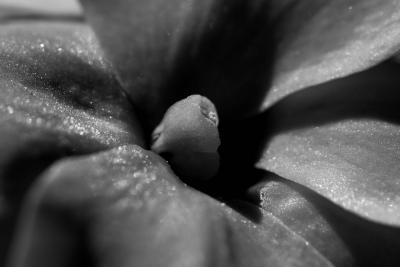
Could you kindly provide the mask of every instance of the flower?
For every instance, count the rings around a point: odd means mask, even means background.
[[[157,1],[85,1],[83,5],[88,24],[78,15],[55,16],[41,11],[30,17],[31,11],[12,10],[1,17],[0,41],[0,128],[2,199],[2,261],[7,257],[9,266],[101,265],[106,266],[308,266],[397,265],[399,242],[399,142],[397,107],[398,63],[384,61],[397,52],[400,40],[399,20],[400,6],[396,1],[340,1],[320,3],[316,1]],[[221,167],[219,175],[207,184],[183,183],[160,156],[146,150],[146,138],[167,107],[184,96],[199,92],[214,101],[221,115]]]

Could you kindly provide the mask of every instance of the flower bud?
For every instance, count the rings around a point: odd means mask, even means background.
[[[166,112],[161,122],[155,129],[152,136],[152,150],[164,156],[169,162],[177,174],[187,178],[204,179],[208,179],[212,177],[217,173],[219,166],[219,160],[218,149],[220,142],[218,128],[218,117],[216,109],[213,103],[205,97],[198,95],[192,95],[172,105]]]

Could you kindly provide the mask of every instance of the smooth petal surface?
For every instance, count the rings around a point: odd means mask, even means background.
[[[222,118],[241,116],[258,108],[268,87],[269,69],[272,53],[271,46],[272,35],[269,29],[268,2],[262,1],[222,0],[224,1],[208,0],[199,1],[191,0],[175,0],[171,1],[151,0],[131,1],[127,0],[109,1],[81,0],[89,22],[94,29],[132,99],[142,110],[147,117],[152,116],[158,121],[169,106],[175,102],[191,94],[198,94],[206,96],[215,104]]]
[[[286,96],[301,89],[369,68],[394,54],[400,47],[400,4],[397,0],[371,1],[350,0],[330,1],[299,1],[295,0],[279,1],[246,1],[242,0],[228,1],[194,1],[178,0],[165,2],[157,0],[147,1],[104,1],[82,0],[86,15],[99,37],[108,55],[115,66],[125,87],[136,103],[149,106],[156,106],[164,110],[176,100],[195,93],[205,95],[215,103],[223,118],[235,119],[258,109],[264,109]]]
[[[104,62],[102,54],[90,29],[82,24],[58,23],[17,23],[0,26],[0,146],[1,150],[0,157],[1,208],[0,213],[1,232],[0,253],[4,253],[6,244],[14,224],[14,216],[18,211],[18,204],[27,188],[41,171],[56,159],[69,155],[89,153],[129,143],[144,145],[141,129],[137,122],[131,105],[119,87],[108,65]]]
[[[344,208],[373,221],[400,226],[400,172],[399,163],[400,157],[399,94],[398,90],[400,67],[394,63],[387,63],[368,71],[297,93],[278,104],[270,114],[275,120],[269,121],[270,136],[267,140],[262,156],[257,166],[275,173],[283,177],[309,187]]]
[[[290,0],[282,1],[276,0],[273,5],[272,14],[277,18],[275,22],[276,42],[276,52],[272,86],[267,94],[263,107],[267,107],[284,97],[303,88],[363,70],[378,63],[394,54],[400,48],[400,2],[395,0],[374,1],[370,0],[306,1]]]
[[[82,12],[81,7],[78,0],[37,0],[33,1],[27,0],[0,0],[0,6],[6,6],[25,9],[29,9],[32,11],[48,12],[50,13],[62,15],[63,14],[79,14]]]
[[[288,182],[273,175],[265,175],[265,179],[256,185],[250,188],[248,192],[249,196],[262,207],[263,211],[272,215],[278,218],[293,231],[300,235],[332,262],[336,266],[354,266],[355,260],[350,250],[328,220],[323,215],[324,213],[317,208],[313,201],[307,198],[307,192],[300,192]],[[326,210],[330,210],[332,207],[325,206]]]
[[[73,255],[78,236],[74,229],[85,229],[87,244],[98,266],[198,266],[332,266],[315,249],[271,215],[264,216],[259,223],[255,223],[224,205],[189,188],[178,180],[164,160],[155,154],[135,146],[124,146],[109,151],[89,156],[67,159],[55,164],[44,176],[31,192],[20,221],[20,234],[15,244],[11,266],[23,266],[27,262],[32,266],[61,266],[60,259],[76,259]],[[43,252],[51,247],[57,257],[44,257]],[[84,227],[74,228],[73,224],[64,224],[65,220]]]
[[[263,180],[249,189],[248,194],[253,203],[257,203],[264,211],[278,218],[293,231],[300,235],[332,262],[336,266],[397,266],[400,261],[398,254],[400,247],[400,228],[381,225],[371,222],[349,212],[309,189],[296,183],[292,182],[270,173],[266,173]]]
[[[61,20],[65,19],[72,20],[82,20],[83,18],[81,6],[77,0],[37,0],[33,1],[27,0],[0,0],[0,23],[4,23],[18,20],[31,19]]]

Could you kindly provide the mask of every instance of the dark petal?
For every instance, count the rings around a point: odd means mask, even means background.
[[[200,94],[206,96],[215,104],[222,118],[234,118],[256,110],[261,104],[268,85],[272,52],[272,34],[269,28],[268,3],[264,1],[227,0],[223,1],[207,0],[200,1],[190,0],[174,0],[170,1],[150,0],[131,1],[127,0],[109,1],[82,0],[85,13],[117,71],[127,91],[131,96],[133,101],[141,108],[145,115],[155,117],[153,124],[158,122],[166,109],[175,102],[191,94]]]
[[[158,0],[134,1],[123,0],[115,1],[105,1],[82,0],[88,20],[92,25],[132,99],[144,110],[144,114],[153,115],[159,120],[166,108],[174,102],[190,94],[199,93],[211,99],[216,105],[223,118],[235,119],[251,112],[268,107],[285,96],[301,89],[368,68],[391,56],[400,46],[400,3],[391,0],[377,1],[342,0],[336,1],[298,1],[294,0],[280,1],[248,1],[244,0],[216,1],[175,0],[166,2]],[[147,107],[157,107],[160,114],[154,115],[154,108],[150,111]]]
[[[265,126],[270,132],[257,166],[308,187],[344,208],[370,220],[396,226],[400,226],[400,170],[399,166],[400,154],[399,100],[400,68],[398,64],[387,63],[367,71],[296,93],[277,104],[270,114],[270,124]]]
[[[82,24],[48,23],[31,23],[16,23],[0,26],[0,161],[1,205],[0,218],[1,228],[0,263],[14,225],[14,217],[18,210],[18,205],[25,191],[39,173],[55,160],[69,155],[90,153],[129,143],[144,144],[140,127],[137,122],[130,103],[122,92],[109,67],[106,63],[90,29]]]
[[[178,180],[164,160],[152,152],[143,150],[137,146],[124,146],[109,151],[93,155],[66,159],[52,166],[33,188],[21,216],[19,236],[15,243],[12,266],[24,266],[28,261],[30,266],[61,266],[63,258],[78,259],[75,253],[82,249],[76,244],[83,238],[90,254],[90,258],[99,266],[269,266],[333,266],[303,239],[290,230],[272,215],[264,215],[261,222],[255,223],[226,206],[188,187]],[[47,255],[50,248],[58,254]],[[84,237],[78,229],[84,229]],[[74,262],[72,266],[76,266],[80,263]]]

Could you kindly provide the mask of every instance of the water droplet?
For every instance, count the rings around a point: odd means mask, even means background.
[[[39,125],[41,125],[43,123],[43,119],[41,118],[37,118],[36,120],[36,124]]]
[[[9,114],[13,114],[14,113],[14,109],[10,106],[7,106],[7,111]]]

